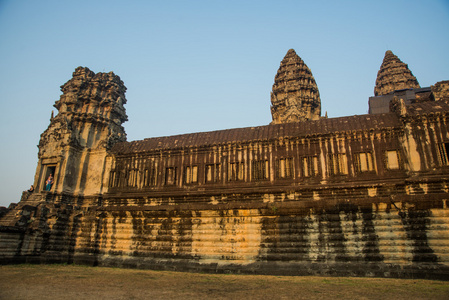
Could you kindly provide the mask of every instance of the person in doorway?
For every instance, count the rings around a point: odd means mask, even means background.
[[[46,182],[46,191],[50,191],[53,184],[53,178],[52,174],[50,174]]]

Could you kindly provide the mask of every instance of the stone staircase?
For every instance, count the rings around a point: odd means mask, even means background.
[[[22,227],[26,225],[31,219],[35,215],[37,205],[43,200],[45,199],[45,195],[38,193],[30,193],[25,191],[22,194],[21,200],[18,204],[10,206],[7,210],[5,214],[0,218],[0,226],[17,226]]]

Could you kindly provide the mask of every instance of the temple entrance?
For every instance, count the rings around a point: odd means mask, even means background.
[[[54,179],[55,177],[56,165],[46,165],[45,168],[45,173],[44,171],[45,176],[43,178],[41,186],[41,190],[44,191],[45,191],[46,187],[46,182],[49,176],[52,175]]]

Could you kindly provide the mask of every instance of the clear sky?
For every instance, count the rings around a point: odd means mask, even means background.
[[[265,125],[270,123],[270,93],[279,64],[289,49],[293,48],[311,69],[318,86],[322,103],[322,112],[334,117],[368,113],[368,97],[373,95],[375,80],[386,50],[390,50],[408,65],[423,88],[442,80],[449,80],[449,0],[303,1],[247,1],[241,0],[173,1],[118,1],[0,0],[0,92],[1,98],[0,139],[0,207],[19,201],[22,191],[28,189],[34,179],[40,134],[47,128],[54,102],[61,96],[60,86],[69,80],[76,67],[85,66],[96,72],[113,72],[121,77],[128,89],[126,107],[129,120],[124,125],[129,141],[151,137],[241,127]]]

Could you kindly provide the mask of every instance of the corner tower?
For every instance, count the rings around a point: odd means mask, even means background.
[[[403,63],[392,51],[388,50],[385,54],[383,61],[377,75],[376,83],[374,91],[375,96],[379,96],[388,94],[397,90],[421,88],[416,78],[409,69],[407,64]]]
[[[282,60],[274,81],[271,94],[271,102],[272,124],[277,124],[295,122],[300,122],[308,120],[316,120],[320,118],[321,114],[321,103],[317,85],[311,71],[300,57],[296,54],[295,50],[290,49]]]
[[[55,102],[54,106],[59,112],[54,118],[52,113],[50,124],[40,138],[38,156],[39,160],[34,182],[36,189],[43,192],[46,179],[52,173],[54,181],[51,192],[79,195],[92,195],[101,194],[103,187],[103,173],[106,167],[107,151],[117,142],[126,140],[126,134],[122,124],[128,119],[124,106],[126,102],[125,94],[126,88],[120,78],[112,72],[96,74],[87,68],[78,67],[70,80],[61,87],[62,94],[59,100]]]

